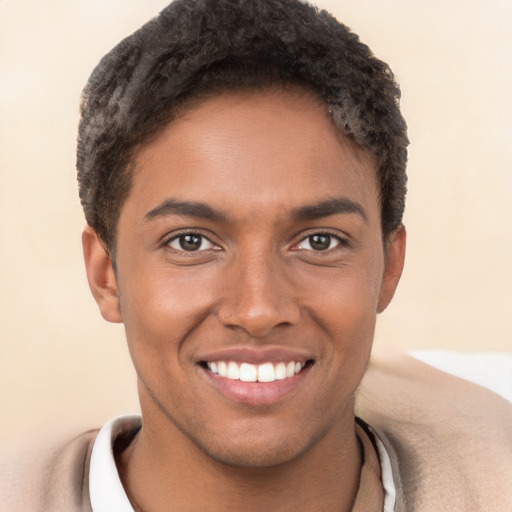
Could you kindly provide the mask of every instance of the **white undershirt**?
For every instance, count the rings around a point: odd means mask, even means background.
[[[93,512],[134,512],[120,480],[113,454],[113,444],[119,433],[130,430],[141,421],[138,415],[121,416],[106,423],[99,432],[92,449],[90,465],[89,484],[90,498]],[[446,351],[423,351],[410,354],[421,360],[444,371],[475,382],[492,389],[512,401],[512,355],[502,353],[490,353],[468,354]],[[374,437],[381,465],[381,474],[385,495],[383,512],[393,512],[396,495],[396,489],[394,484],[390,458],[384,445],[370,426],[370,430]],[[498,367],[500,375],[498,383],[496,377]]]

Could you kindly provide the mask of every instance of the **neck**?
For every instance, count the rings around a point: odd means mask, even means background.
[[[353,411],[348,417],[296,458],[285,463],[269,467],[242,467],[229,465],[212,458],[167,422],[167,429],[153,428],[143,420],[143,428],[129,446],[117,456],[118,467],[125,489],[137,512],[164,512],[171,507],[184,512],[238,510],[250,512],[263,510],[304,512],[314,510],[325,512],[350,511],[358,489],[361,466],[361,453],[355,432]]]

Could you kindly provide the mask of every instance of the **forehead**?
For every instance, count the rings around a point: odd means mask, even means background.
[[[237,210],[240,215],[258,210],[261,214],[274,208],[292,208],[324,199],[346,196],[365,204],[371,215],[379,217],[378,207],[379,197],[374,160],[372,156],[340,133],[331,120],[325,105],[312,94],[301,89],[291,89],[223,94],[197,103],[172,122],[153,140],[139,151],[136,160],[133,188],[123,209],[143,208],[152,209],[168,197],[205,202],[217,208]]]

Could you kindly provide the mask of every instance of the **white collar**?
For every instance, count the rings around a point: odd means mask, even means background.
[[[390,457],[385,446],[375,431],[370,425],[366,424],[370,433],[373,435],[378,453],[381,470],[381,478],[384,490],[384,503],[383,512],[393,512],[394,510],[396,498],[396,487],[393,479],[393,475]]]
[[[113,448],[115,440],[122,432],[126,432],[141,425],[141,418],[137,415],[117,417],[106,423],[100,430],[94,443],[91,455],[89,475],[89,485],[90,499],[93,512],[134,512],[121,482],[115,461]]]
[[[116,439],[120,434],[138,430],[141,424],[141,418],[137,415],[130,415],[115,418],[106,423],[100,430],[94,443],[91,455],[89,477],[89,485],[90,499],[93,512],[134,512],[121,482],[115,461],[113,448]],[[381,466],[381,475],[385,493],[385,499],[383,512],[393,512],[396,492],[392,474],[390,458],[383,443],[378,437],[374,430],[369,428],[375,439]]]

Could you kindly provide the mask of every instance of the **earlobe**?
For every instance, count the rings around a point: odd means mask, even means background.
[[[386,243],[386,258],[384,271],[379,298],[377,312],[380,313],[386,309],[393,297],[401,276],[404,264],[406,248],[406,232],[405,228],[401,223],[389,236]]]
[[[82,244],[87,276],[90,289],[98,305],[103,318],[109,322],[118,323],[122,323],[122,318],[119,307],[119,299],[116,278],[111,259],[103,242],[92,228],[87,225],[82,234]]]

